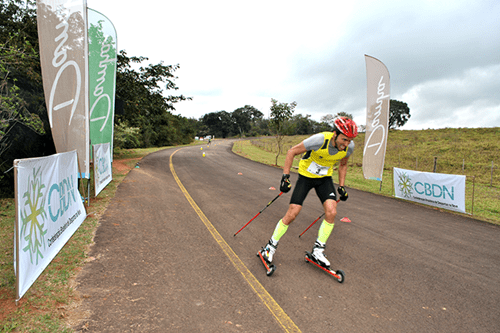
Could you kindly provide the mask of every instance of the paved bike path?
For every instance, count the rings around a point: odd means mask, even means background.
[[[254,253],[268,240],[277,221],[286,211],[289,197],[280,198],[235,238],[233,234],[278,194],[269,187],[278,185],[282,170],[246,160],[230,152],[231,141],[227,140],[203,149],[196,147],[182,148],[172,158],[172,164],[179,181],[205,217],[292,322],[303,332],[414,332],[500,331],[497,315],[500,309],[500,228],[485,223],[402,201],[349,189],[350,200],[339,204],[339,217],[348,216],[353,223],[337,222],[326,251],[336,267],[346,271],[346,283],[340,284],[303,261],[304,250],[310,250],[318,229],[313,227],[301,238],[296,237],[321,213],[321,207],[313,192],[307,199],[303,210],[280,243],[276,257],[277,272],[269,278]],[[93,332],[276,332],[285,330],[280,322],[226,255],[186,198],[171,172],[169,163],[173,148],[149,155],[142,160],[139,168],[131,171],[119,187],[98,228],[91,254],[97,259],[89,263],[78,278],[79,290],[85,298],[82,308],[93,312],[82,326]]]

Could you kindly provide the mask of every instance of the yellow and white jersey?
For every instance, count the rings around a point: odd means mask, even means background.
[[[334,132],[323,132],[312,136],[304,140],[304,145],[307,151],[303,156],[299,164],[299,174],[306,177],[312,178],[331,177],[333,173],[333,166],[340,160],[351,155],[354,149],[354,143],[352,140],[345,150],[339,151],[335,146],[334,142],[331,142],[332,138],[334,141]]]

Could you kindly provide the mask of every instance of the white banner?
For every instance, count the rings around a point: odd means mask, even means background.
[[[394,184],[395,196],[399,198],[417,202],[446,209],[465,213],[465,186],[466,176],[423,172],[394,168]]]
[[[21,298],[74,233],[86,218],[86,212],[78,188],[78,169],[77,154],[76,150],[71,152],[57,154],[46,157],[18,160],[14,161],[15,172],[16,208],[16,217],[14,241],[14,267],[16,274],[16,289],[17,299]]]
[[[95,197],[111,182],[112,178],[112,168],[110,156],[110,142],[106,143],[93,145],[94,167],[94,179]]]

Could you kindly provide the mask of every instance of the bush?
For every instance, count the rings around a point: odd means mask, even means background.
[[[114,130],[114,147],[116,148],[127,149],[136,148],[140,146],[140,129],[137,127],[128,127],[126,123],[115,123]]]

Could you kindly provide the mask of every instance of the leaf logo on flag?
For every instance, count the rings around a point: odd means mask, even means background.
[[[37,266],[38,264],[38,258],[43,258],[41,250],[42,244],[44,250],[46,246],[44,237],[47,232],[44,221],[46,220],[47,216],[45,209],[45,196],[43,192],[45,186],[42,182],[41,166],[37,170],[33,169],[33,180],[30,175],[28,178],[28,188],[23,195],[24,200],[24,207],[21,212],[21,217],[22,223],[21,230],[21,234],[27,244],[23,249],[24,252],[29,251],[31,263],[33,264],[33,256],[35,256]]]

